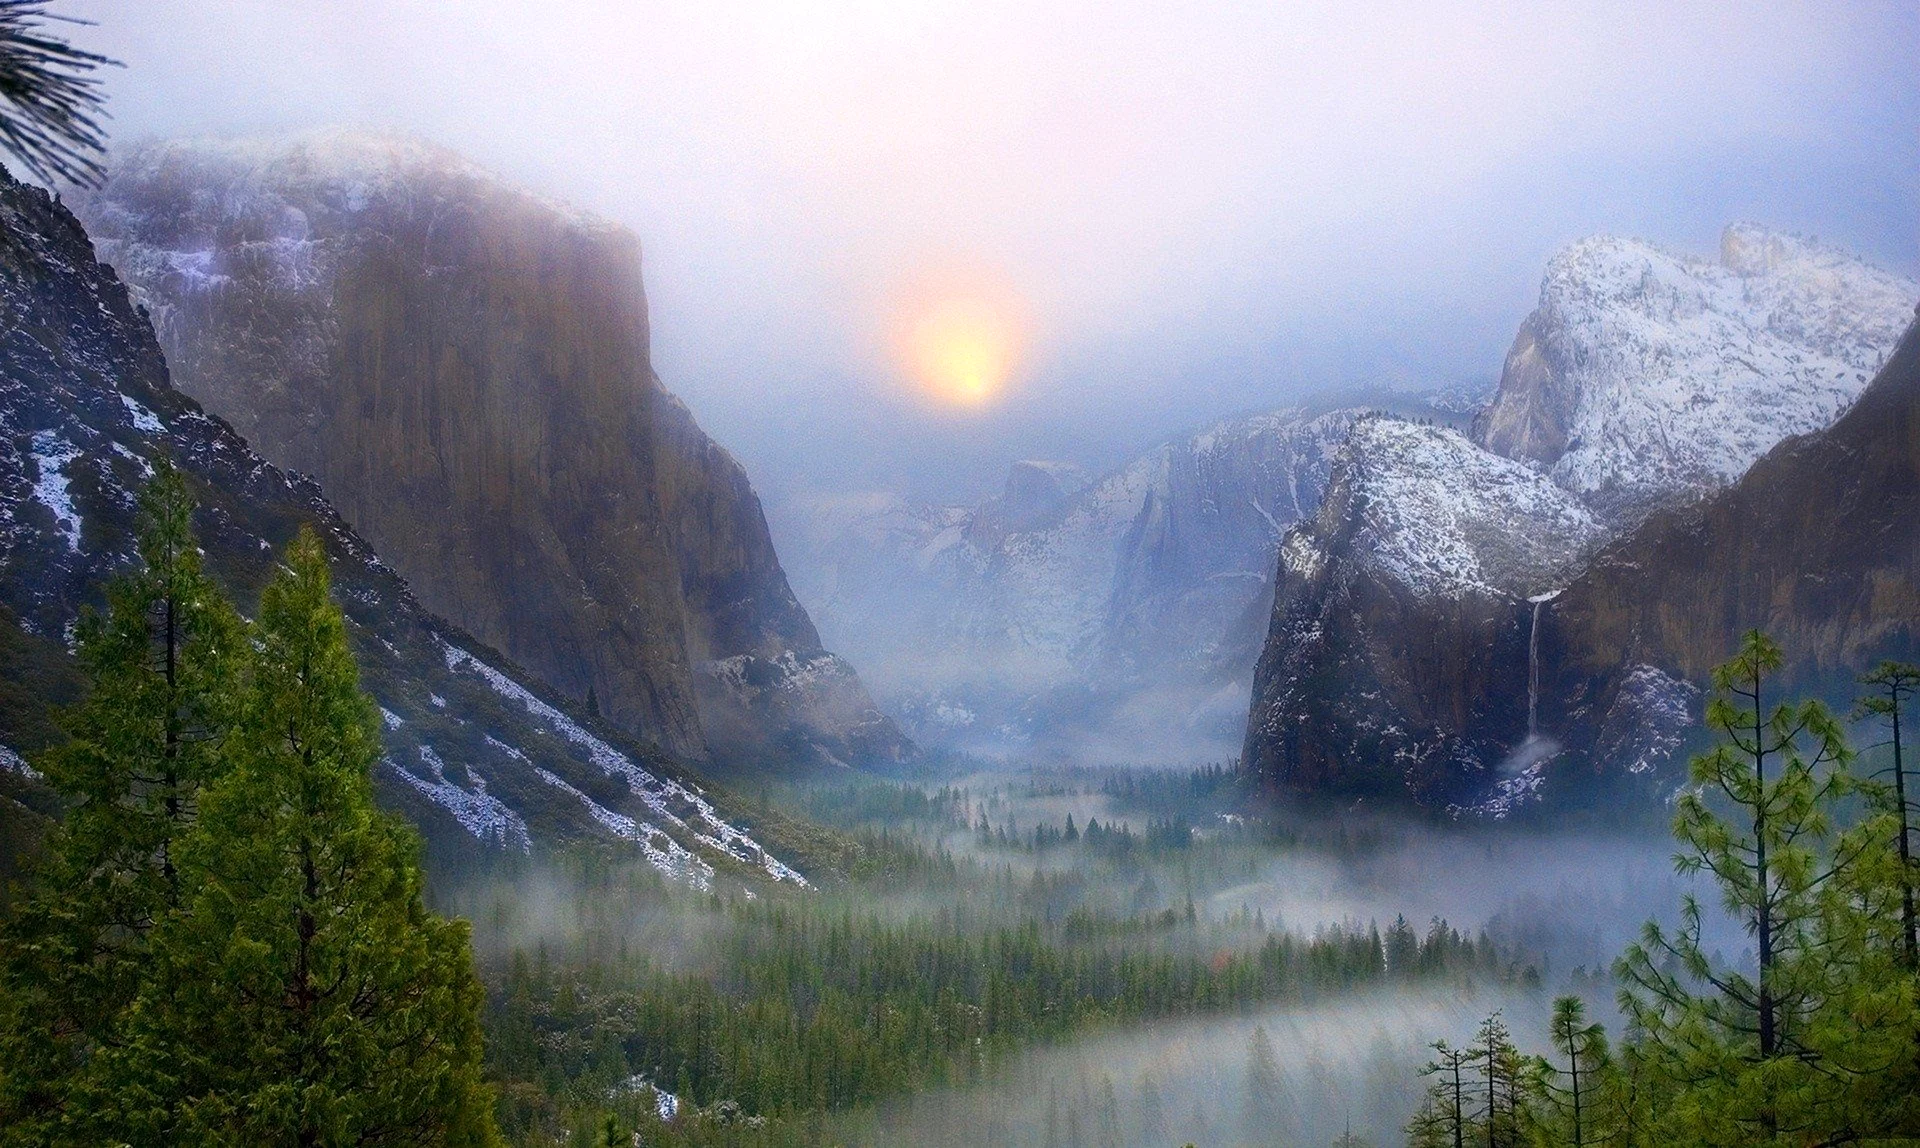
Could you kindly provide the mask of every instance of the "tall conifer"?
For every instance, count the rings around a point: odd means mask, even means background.
[[[28,897],[0,939],[6,989],[0,993],[0,1142],[42,1143],[70,1135],[85,1143],[94,1054],[121,1041],[120,1019],[146,973],[152,929],[181,899],[178,845],[195,821],[202,791],[226,770],[239,717],[248,655],[242,622],[203,568],[191,524],[194,502],[181,472],[162,461],[140,499],[139,567],[108,586],[106,613],[85,612],[77,630],[78,658],[90,684],[86,699],[63,719],[70,740],[41,757],[38,767],[69,804],[63,822],[51,835]]]
[[[380,751],[372,702],[360,692],[341,613],[330,599],[324,551],[312,531],[304,531],[288,551],[287,567],[265,590],[256,627],[257,659],[234,770],[204,796],[200,825],[181,848],[184,903],[154,931],[155,970],[134,1007],[128,1047],[115,1053],[117,1115],[132,1142],[283,1145],[394,1143],[473,1146],[494,1142],[489,1092],[480,1081],[479,986],[472,972],[465,923],[439,919],[424,907],[414,834],[395,818],[375,809],[369,770]]]

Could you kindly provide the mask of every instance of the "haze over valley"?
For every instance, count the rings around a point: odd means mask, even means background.
[[[1920,633],[1920,97],[1907,56],[1920,20],[1900,6],[1295,5],[1268,13],[1130,5],[440,4],[0,0],[0,1143],[1288,1145],[1719,1145],[1920,1141],[1920,889],[1912,740]]]

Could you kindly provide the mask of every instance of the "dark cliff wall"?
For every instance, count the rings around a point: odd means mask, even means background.
[[[124,157],[112,182],[84,206],[112,260],[150,303],[181,387],[234,421],[269,458],[314,474],[346,517],[409,579],[422,600],[578,699],[593,691],[608,717],[685,755],[755,756],[767,748],[747,735],[766,725],[839,756],[848,730],[807,725],[791,708],[704,688],[699,678],[728,657],[829,657],[786,583],[758,502],[741,466],[703,433],[653,374],[639,250],[634,236],[504,185],[446,152],[410,141],[337,135],[283,145],[157,145]],[[837,687],[871,730],[890,730],[849,669]],[[895,732],[881,754],[896,757],[906,746]]]
[[[75,218],[47,192],[15,181],[0,167],[0,806],[0,871],[55,804],[20,766],[19,752],[31,753],[56,736],[47,709],[76,697],[80,685],[64,644],[82,607],[101,605],[104,582],[134,562],[137,491],[162,457],[180,466],[199,503],[195,524],[209,569],[249,612],[296,530],[311,524],[325,542],[363,685],[381,705],[384,756],[375,771],[383,799],[420,823],[434,856],[471,858],[477,851],[521,851],[586,836],[653,861],[666,874],[709,886],[723,874],[791,879],[750,840],[724,821],[725,796],[708,794],[659,748],[600,722],[472,635],[423,609],[404,581],[334,512],[315,482],[267,463],[224,422],[174,387],[153,330]]]
[[[1243,762],[1265,785],[1282,792],[1436,806],[1470,799],[1489,784],[1494,766],[1526,737],[1528,607],[1513,595],[1477,592],[1439,598],[1419,595],[1356,558],[1365,494],[1354,490],[1346,473],[1337,472],[1319,514],[1297,527],[1282,551],[1268,636],[1256,668]]]

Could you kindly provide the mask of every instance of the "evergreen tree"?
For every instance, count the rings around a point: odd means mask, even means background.
[[[1530,1097],[1527,1065],[1512,1042],[1509,1031],[1497,1011],[1482,1021],[1476,1034],[1470,1055],[1479,1079],[1477,1093],[1481,1104],[1481,1143],[1488,1148],[1507,1148],[1520,1143],[1523,1105]]]
[[[1579,1148],[1604,1142],[1603,1124],[1594,1096],[1601,1089],[1609,1061],[1606,1038],[1603,1026],[1587,1022],[1583,1003],[1577,996],[1563,996],[1554,1001],[1549,1033],[1556,1056],[1564,1057],[1564,1068],[1554,1067],[1548,1079],[1543,1082],[1543,1092],[1551,1115],[1549,1119],[1551,1142]]]
[[[1456,1049],[1443,1040],[1431,1044],[1436,1056],[1420,1069],[1421,1075],[1434,1078],[1406,1131],[1410,1148],[1465,1148],[1471,1131],[1468,1071],[1475,1055],[1471,1049]]]
[[[359,689],[342,616],[331,601],[323,548],[311,530],[303,530],[262,599],[257,626],[257,656],[235,768],[205,793],[199,825],[181,846],[182,905],[154,929],[155,972],[134,1005],[128,1046],[114,1052],[116,1118],[134,1143],[485,1145],[494,1141],[488,1089],[480,1083],[479,986],[472,973],[465,924],[436,918],[423,905],[415,837],[396,819],[374,808],[369,770],[379,751],[373,705]]]
[[[47,27],[47,21],[68,19],[47,14],[48,0],[0,0],[0,147],[13,155],[33,174],[50,183],[63,181],[95,187],[105,174],[99,158],[105,146],[103,96],[96,70],[116,62],[74,47]]]
[[[1860,846],[1823,849],[1832,834],[1831,808],[1852,786],[1843,768],[1851,757],[1837,721],[1819,702],[1771,703],[1766,691],[1783,660],[1779,647],[1758,631],[1748,633],[1736,658],[1717,669],[1706,721],[1722,743],[1692,761],[1693,788],[1681,796],[1674,832],[1683,847],[1675,862],[1683,873],[1706,873],[1720,886],[1726,910],[1754,937],[1758,965],[1753,976],[1715,964],[1702,941],[1702,912],[1690,895],[1683,905],[1683,926],[1671,935],[1652,923],[1618,963],[1622,1009],[1640,1032],[1658,1078],[1687,1085],[1672,1096],[1668,1134],[1700,1143],[1747,1144],[1839,1126],[1845,1117],[1831,1108],[1844,1037],[1820,1014],[1839,1005],[1829,924],[1848,869],[1861,858]],[[1709,801],[1729,807],[1732,817],[1722,817]]]
[[[122,1017],[148,967],[153,925],[181,901],[178,845],[197,817],[201,792],[227,769],[249,655],[240,619],[203,569],[191,526],[193,500],[180,472],[163,461],[140,497],[139,568],[108,585],[106,614],[84,611],[77,632],[79,662],[91,685],[87,697],[63,722],[71,739],[42,757],[39,768],[69,804],[63,822],[51,833],[32,891],[0,940],[6,986],[0,997],[0,1142],[41,1142],[70,1135],[84,1142],[93,1054],[120,1042]]]
[[[1281,1135],[1280,1127],[1284,1114],[1284,1107],[1277,1059],[1269,1036],[1263,1025],[1256,1027],[1249,1041],[1245,1088],[1244,1125],[1249,1135],[1271,1139]]]
[[[1892,780],[1892,805],[1897,831],[1896,845],[1898,860],[1897,883],[1901,898],[1900,909],[1904,960],[1909,971],[1920,971],[1920,933],[1917,929],[1914,860],[1911,844],[1913,806],[1908,795],[1904,766],[1903,712],[1920,687],[1920,666],[1887,661],[1861,679],[1870,692],[1858,702],[1861,712],[1881,719],[1887,727],[1892,760],[1888,773]]]

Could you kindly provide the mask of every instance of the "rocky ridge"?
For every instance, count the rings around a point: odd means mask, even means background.
[[[816,512],[814,546],[801,566],[809,572],[808,595],[835,641],[899,689],[893,700],[925,740],[1030,748],[1094,746],[1136,760],[1162,751],[1182,755],[1216,739],[1225,756],[1257,648],[1273,555],[1286,526],[1316,508],[1333,453],[1356,411],[1290,408],[1232,419],[1160,446],[1096,479],[1067,464],[1029,460],[1012,466],[1003,494],[975,506],[912,507],[888,496],[835,503]]]
[[[1255,673],[1244,763],[1273,785],[1334,796],[1389,799],[1408,792],[1427,805],[1457,801],[1490,784],[1495,770],[1528,732],[1526,657],[1534,600],[1558,591],[1606,536],[1603,527],[1582,503],[1532,468],[1482,451],[1456,431],[1381,417],[1357,420],[1334,463],[1332,479],[1317,513],[1290,530],[1281,548],[1271,628]]]
[[[1496,399],[1474,420],[1475,439],[1492,452],[1537,464],[1608,517],[1628,526],[1658,506],[1692,501],[1736,479],[1775,442],[1829,425],[1864,388],[1905,326],[1917,284],[1813,241],[1742,223],[1724,230],[1718,262],[1677,255],[1640,241],[1598,237],[1573,244],[1548,262],[1537,308],[1524,322],[1508,355]]]
[[[1472,423],[1478,450],[1463,442],[1427,443],[1431,458],[1364,425],[1340,456],[1321,517],[1295,528],[1283,545],[1271,624],[1248,721],[1243,760],[1270,785],[1289,792],[1364,797],[1503,816],[1546,795],[1550,776],[1659,775],[1688,738],[1707,668],[1733,648],[1727,636],[1652,650],[1643,635],[1658,631],[1639,606],[1693,618],[1706,598],[1668,597],[1652,587],[1658,579],[1728,577],[1730,553],[1681,575],[1679,542],[1647,533],[1687,507],[1711,506],[1777,443],[1824,428],[1856,402],[1906,326],[1919,286],[1810,241],[1740,224],[1725,231],[1719,263],[1669,254],[1644,243],[1604,238],[1576,243],[1549,263],[1538,309],[1522,324],[1493,400]],[[1605,569],[1638,586],[1602,613],[1646,626],[1583,645],[1566,635],[1591,591],[1572,592]],[[1525,491],[1549,521],[1530,522],[1502,492]],[[1826,556],[1788,540],[1809,580]],[[1554,666],[1576,646],[1586,676],[1575,682]],[[1473,537],[1495,540],[1491,578]],[[1639,650],[1625,663],[1610,662],[1608,650]],[[1766,621],[1750,601],[1737,612]]]

